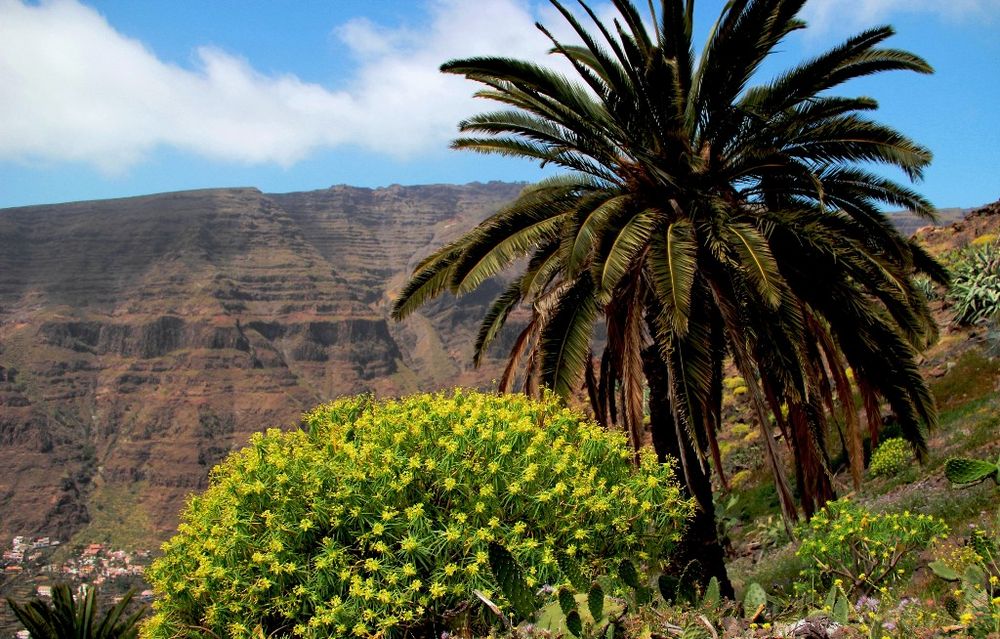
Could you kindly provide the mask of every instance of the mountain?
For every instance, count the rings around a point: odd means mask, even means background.
[[[523,185],[493,183],[365,189],[340,186],[316,192],[273,195],[249,188],[193,191],[124,199],[0,210],[0,539],[19,534],[43,534],[66,540],[82,528],[144,544],[168,536],[187,494],[205,486],[209,469],[253,432],[272,426],[293,427],[304,410],[342,395],[365,392],[389,395],[454,385],[485,385],[498,374],[495,361],[476,371],[469,365],[476,322],[499,289],[488,287],[453,304],[442,301],[398,325],[387,318],[392,297],[419,258],[468,229],[518,194]]]
[[[923,227],[946,226],[959,222],[974,209],[945,208],[937,210],[938,219],[936,223],[932,223],[908,211],[890,212],[889,217],[893,224],[906,236],[911,236]]]

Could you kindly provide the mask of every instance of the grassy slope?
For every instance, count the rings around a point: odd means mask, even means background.
[[[1000,490],[991,481],[963,489],[952,487],[943,475],[943,466],[948,457],[963,456],[994,460],[1000,453],[1000,358],[989,354],[996,346],[988,343],[981,329],[968,330],[951,327],[947,309],[938,308],[937,312],[943,336],[925,355],[924,370],[939,407],[939,425],[928,437],[930,453],[923,464],[915,462],[895,477],[877,478],[867,475],[860,491],[853,493],[848,470],[840,468],[835,481],[839,496],[850,496],[877,511],[910,511],[926,513],[945,519],[956,536],[973,524],[989,525],[994,523],[1000,510]],[[798,572],[800,564],[794,555],[794,546],[781,531],[776,497],[768,472],[754,451],[758,445],[751,430],[748,438],[738,427],[734,438],[731,429],[723,445],[731,474],[741,471],[731,495],[717,498],[724,506],[735,496],[735,504],[722,512],[726,519],[723,525],[732,541],[731,571],[738,588],[755,580],[776,592],[786,591]],[[892,425],[888,424],[882,437],[893,437]],[[994,223],[1000,226],[1000,215]]]

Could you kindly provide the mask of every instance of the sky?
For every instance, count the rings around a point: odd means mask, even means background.
[[[547,41],[533,26],[539,20],[561,37],[567,30],[548,2],[526,0],[107,0],[0,0],[0,207],[118,197],[197,188],[255,186],[266,192],[303,191],[343,184],[372,187],[399,184],[534,181],[545,175],[536,164],[449,150],[459,119],[493,107],[471,96],[478,85],[436,70],[446,60],[473,55],[499,54],[551,63]],[[1000,199],[1000,0],[811,0],[803,11],[810,28],[793,34],[763,69],[768,75],[823,51],[863,28],[890,22],[899,32],[888,44],[920,54],[936,68],[936,74],[891,73],[849,83],[837,93],[875,97],[882,106],[876,117],[932,149],[935,159],[918,189],[940,207],[971,207]],[[725,1],[697,0],[696,47],[703,41]],[[595,2],[603,16],[611,10]]]

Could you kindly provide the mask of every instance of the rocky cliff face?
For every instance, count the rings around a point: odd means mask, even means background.
[[[453,305],[441,302],[398,326],[387,318],[391,300],[417,259],[475,224],[518,193],[520,185],[492,183],[461,186],[392,187],[372,190],[342,187],[307,193],[267,195],[253,189],[211,190],[0,211],[0,538],[36,532],[64,539],[94,520],[107,524],[107,505],[123,494],[130,516],[112,515],[152,541],[170,533],[186,494],[205,486],[208,470],[251,433],[269,426],[293,426],[304,409],[342,395],[366,391],[395,394],[459,384],[485,384],[496,374],[496,366],[470,369],[472,335],[493,290],[488,288]]]

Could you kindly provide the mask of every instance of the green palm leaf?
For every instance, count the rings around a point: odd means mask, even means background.
[[[547,322],[541,331],[541,380],[558,394],[566,396],[574,392],[582,375],[588,354],[597,310],[594,298],[594,287],[591,279],[584,274],[560,295]]]
[[[679,335],[684,336],[688,331],[688,319],[691,314],[691,293],[697,266],[697,245],[695,241],[693,225],[686,221],[679,221],[671,224],[662,238],[654,238],[648,260],[652,281],[668,327]]]
[[[733,223],[727,229],[731,236],[731,244],[740,258],[742,271],[755,286],[766,303],[773,308],[777,307],[781,300],[781,292],[783,281],[774,257],[766,240],[754,227],[743,223]]]
[[[494,340],[499,332],[503,328],[510,313],[520,302],[522,298],[521,288],[522,284],[522,278],[516,278],[508,287],[493,303],[482,321],[477,337],[474,349],[474,366],[479,366],[486,350]]]

